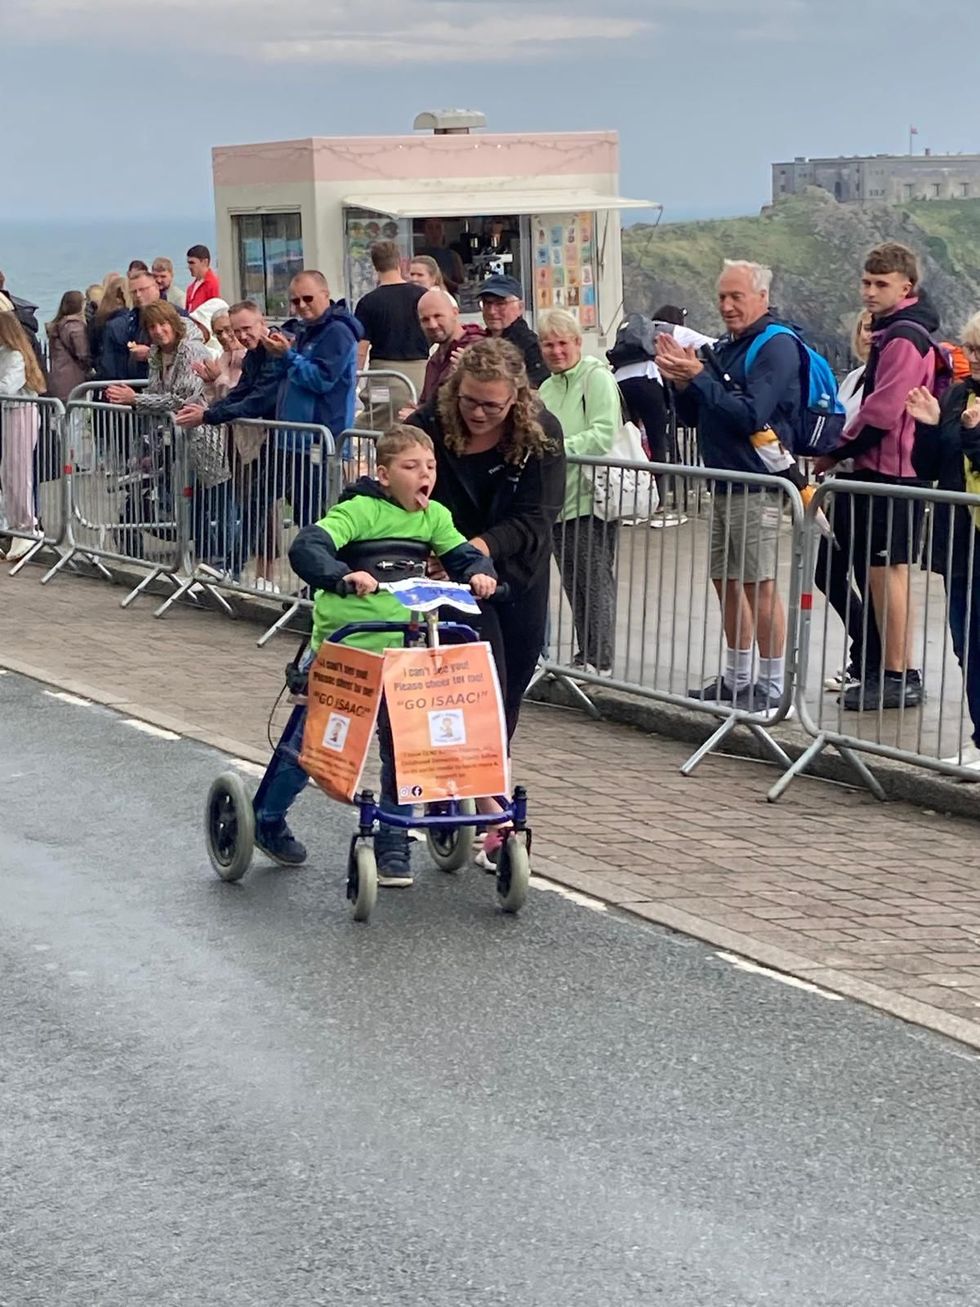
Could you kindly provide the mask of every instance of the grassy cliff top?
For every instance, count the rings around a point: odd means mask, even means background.
[[[868,207],[841,204],[823,190],[811,189],[798,196],[788,196],[755,217],[629,228],[623,235],[625,309],[650,313],[662,302],[680,303],[688,308],[690,325],[710,331],[721,331],[715,305],[714,283],[724,258],[745,258],[771,266],[775,272],[772,299],[780,313],[802,324],[814,343],[832,352],[846,348],[854,316],[860,310],[859,279],[866,250],[885,240],[901,240],[920,255],[924,284],[941,312],[944,334],[955,335],[967,317],[980,308],[980,200],[922,202],[900,207]]]

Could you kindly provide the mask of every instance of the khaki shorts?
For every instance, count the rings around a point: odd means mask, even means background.
[[[724,483],[718,482],[712,498],[712,512],[710,536],[710,575],[712,580],[735,580],[752,583],[774,579],[776,575],[779,537],[782,521],[783,498],[777,491],[763,490],[756,492],[733,491],[729,497]]]

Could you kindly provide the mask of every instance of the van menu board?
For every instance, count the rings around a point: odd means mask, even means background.
[[[534,305],[537,312],[553,308],[561,308],[571,313],[585,330],[597,328],[595,233],[595,215],[590,212],[564,215],[556,214],[532,216],[531,223],[534,275]]]

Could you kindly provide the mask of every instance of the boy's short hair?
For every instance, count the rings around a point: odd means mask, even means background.
[[[897,242],[886,242],[870,250],[864,262],[864,271],[871,274],[886,275],[895,272],[905,277],[915,286],[919,280],[919,268],[915,253],[905,245]]]
[[[421,429],[405,424],[395,424],[379,437],[376,443],[376,462],[379,466],[388,467],[394,459],[406,450],[419,445],[434,454],[434,445],[430,436]]]
[[[210,262],[211,256],[209,248],[202,244],[192,245],[187,251],[186,258],[194,258]]]

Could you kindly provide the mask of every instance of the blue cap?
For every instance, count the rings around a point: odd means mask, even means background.
[[[487,296],[506,298],[514,297],[520,300],[524,299],[523,287],[517,279],[506,275],[495,274],[488,277],[480,284],[477,290],[477,298],[482,299]]]

